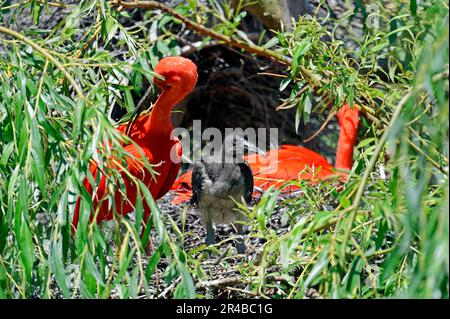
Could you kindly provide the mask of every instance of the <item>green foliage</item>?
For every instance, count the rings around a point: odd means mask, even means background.
[[[120,15],[103,1],[83,1],[78,5],[72,6],[70,14],[52,30],[31,29],[25,34],[44,49],[44,53],[35,51],[17,39],[3,37],[0,52],[1,111],[0,220],[0,296],[5,298],[52,297],[109,297],[114,289],[120,297],[135,297],[143,291],[149,295],[148,279],[155,273],[156,256],[146,268],[142,263],[142,253],[148,238],[142,244],[140,237],[142,214],[142,205],[144,201],[153,208],[153,223],[159,239],[158,259],[163,256],[168,259],[173,275],[180,275],[183,279],[179,286],[179,296],[193,296],[193,284],[184,264],[180,262],[179,249],[172,244],[157,208],[148,190],[140,184],[139,202],[136,207],[137,222],[133,225],[126,219],[118,218],[117,222],[124,231],[105,232],[96,225],[88,222],[93,202],[81,183],[86,175],[94,186],[97,179],[88,173],[89,163],[101,156],[103,162],[113,154],[123,161],[124,152],[121,142],[124,138],[117,133],[108,116],[115,103],[133,110],[130,92],[142,93],[144,77],[152,81],[152,69],[161,56],[175,53],[173,43],[162,36],[161,41],[150,43],[137,39],[134,28],[126,28],[118,22]],[[34,12],[39,8],[35,17],[37,21],[47,6],[39,1],[30,1],[7,10],[2,8],[1,15],[10,12],[16,13],[28,7]],[[70,236],[70,222],[77,195],[82,194],[80,226],[74,237]],[[73,94],[68,79],[61,70],[50,62],[49,56],[61,61],[65,71],[83,88],[82,97]],[[104,166],[104,170],[110,174],[110,183],[123,189],[123,181],[117,169]],[[120,56],[113,55],[109,50],[113,42],[124,54]],[[82,29],[82,21],[94,18],[96,22],[86,28]],[[164,22],[157,15],[151,22],[157,27]],[[98,48],[89,47],[95,42]]]
[[[302,299],[311,287],[328,298],[363,298],[396,297],[448,298],[449,264],[448,145],[448,5],[445,1],[391,1],[389,6],[379,6],[379,28],[365,27],[362,35],[352,38],[360,48],[352,52],[316,19],[300,18],[292,29],[277,33],[272,39],[260,38],[260,45],[292,58],[292,63],[280,90],[292,89],[285,106],[297,108],[296,128],[300,119],[323,113],[330,102],[336,108],[349,99],[361,105],[365,116],[356,161],[348,183],[338,189],[334,182],[311,185],[301,181],[290,183],[303,189],[304,194],[280,201],[278,191],[269,190],[252,210],[240,205],[241,210],[248,214],[251,236],[265,239],[260,260],[241,264],[239,270],[244,281],[251,277],[245,290],[252,295]],[[52,6],[45,1],[32,0],[13,5],[0,0],[0,26],[13,24],[29,8],[36,26],[19,32],[44,50],[39,51],[1,29],[0,42],[0,298],[63,298],[155,297],[157,292],[153,286],[159,263],[164,260],[164,280],[174,284],[174,297],[206,297],[196,291],[195,283],[208,277],[201,266],[204,245],[185,251],[185,224],[179,225],[160,213],[149,192],[140,182],[134,220],[118,217],[115,221],[99,226],[88,221],[93,201],[81,184],[86,176],[94,186],[98,182],[89,172],[89,163],[101,157],[103,163],[111,154],[123,161],[122,136],[117,133],[109,116],[113,105],[124,106],[130,113],[134,108],[132,94],[143,95],[144,80],[152,81],[154,64],[163,56],[181,54],[174,31],[180,22],[158,11],[146,11],[144,20],[128,28],[131,13],[117,11],[104,1],[86,0],[69,7],[69,13],[52,29],[41,29],[36,25]],[[191,0],[177,7],[177,11],[198,23],[207,24],[211,15],[216,20],[214,31],[249,41],[238,27],[245,14],[236,10],[226,1],[210,0],[206,6]],[[280,235],[268,222],[279,205],[284,209],[283,223],[290,225],[288,231]],[[70,234],[71,216],[78,196],[82,197],[80,227],[73,238]],[[152,217],[144,237],[140,238],[143,204],[152,207]],[[117,169],[104,166],[112,186],[124,190],[122,178]],[[153,255],[145,259],[144,249],[149,239],[151,228],[156,240]],[[313,86],[305,74],[305,68],[324,80],[320,86]],[[360,12],[370,18],[365,6],[360,4],[338,24]],[[380,154],[374,153],[385,131],[388,139]],[[402,107],[398,121],[389,122],[398,107]],[[269,282],[268,278],[282,276],[284,281]],[[376,154],[376,167],[370,166],[370,158]],[[365,187],[361,200],[356,196],[360,187]],[[83,92],[77,93],[70,76]],[[365,182],[362,177],[367,170],[371,173]],[[410,97],[401,106],[399,101],[406,96]],[[169,236],[169,228],[176,236]]]
[[[445,2],[424,3],[411,9],[394,2],[395,12],[386,13],[382,8],[380,28],[367,30],[362,38],[357,39],[360,49],[350,55],[341,41],[324,42],[319,40],[330,33],[314,20],[300,19],[292,33],[280,32],[277,38],[284,49],[284,53],[293,57],[290,76],[283,81],[281,89],[286,89],[289,82],[294,83],[292,93],[285,105],[298,108],[296,124],[301,116],[307,119],[311,113],[311,95],[317,96],[316,111],[322,109],[329,101],[320,100],[321,91],[332,92],[335,106],[352,99],[380,120],[364,124],[365,138],[358,146],[359,155],[350,180],[341,192],[337,192],[334,184],[313,187],[292,182],[306,192],[300,197],[285,201],[292,229],[280,238],[276,236],[276,230],[265,230],[273,233],[260,235],[269,239],[265,246],[266,263],[257,268],[263,278],[271,277],[270,267],[281,262],[284,276],[289,278],[300,269],[296,282],[277,286],[289,297],[303,297],[310,286],[326,297],[343,298],[402,297],[415,298],[448,298],[449,267],[448,150],[448,7]],[[303,77],[301,66],[314,70],[329,80],[320,90],[312,88]],[[374,167],[367,166],[381,135],[388,129],[387,146]],[[368,169],[374,170],[365,186],[363,196],[356,209],[351,208],[363,180],[359,176]],[[399,99],[409,95],[399,120],[389,124],[389,119],[399,106]],[[274,199],[264,195],[255,210],[268,207],[266,202]],[[387,70],[379,65],[382,58],[389,61]],[[332,209],[323,204],[337,202]]]

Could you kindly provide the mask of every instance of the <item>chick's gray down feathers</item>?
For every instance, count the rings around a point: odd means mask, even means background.
[[[242,196],[246,203],[250,204],[252,198],[253,186],[253,175],[248,163],[244,161],[241,163],[198,163],[194,165],[192,176],[192,185],[193,195],[190,203],[198,205],[202,213],[205,223],[209,217],[213,223],[217,224],[232,223],[235,219],[242,220],[242,216],[234,210],[235,204],[230,197],[239,202]]]

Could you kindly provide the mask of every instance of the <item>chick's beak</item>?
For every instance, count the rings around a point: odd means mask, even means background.
[[[253,152],[261,155],[266,158],[267,157],[265,152],[252,143],[246,140],[244,140],[244,145],[245,149],[249,152]]]

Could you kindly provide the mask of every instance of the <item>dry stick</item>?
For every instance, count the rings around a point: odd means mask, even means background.
[[[260,72],[256,74],[258,75],[262,75],[275,77],[282,78],[287,78],[287,76],[282,74],[278,74],[266,72]]]
[[[157,296],[157,299],[165,298],[167,294],[171,290],[180,282],[181,282],[182,276],[178,276],[176,280],[171,283],[164,291]]]
[[[73,87],[80,99],[84,99],[83,91],[78,85],[74,78],[70,74],[61,63],[52,56],[48,51],[37,44],[27,37],[21,34],[7,28],[0,26],[0,33],[3,33],[13,37],[24,43],[29,45],[32,47],[55,65],[63,74],[66,77]]]
[[[288,105],[290,104],[292,100],[288,99],[290,100],[284,102],[278,106],[276,107],[276,111],[281,110],[289,109],[295,106],[293,105]],[[296,95],[295,98],[299,98],[308,88],[308,85],[304,85]]]

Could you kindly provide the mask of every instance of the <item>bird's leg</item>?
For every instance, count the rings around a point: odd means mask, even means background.
[[[206,245],[213,245],[215,241],[214,229],[213,227],[212,220],[208,215],[208,219],[206,221],[206,226],[207,230],[206,237]]]
[[[239,223],[238,222],[236,226],[237,230],[237,235],[238,233],[236,247],[239,254],[244,254],[245,252],[244,234],[243,231],[243,224]]]

